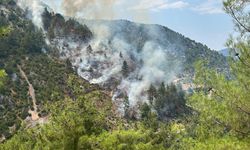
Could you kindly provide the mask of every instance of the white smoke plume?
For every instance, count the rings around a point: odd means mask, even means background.
[[[41,16],[43,12],[45,7],[44,7],[43,3],[39,0],[17,0],[17,5],[24,10],[28,10],[29,12],[29,16],[28,16],[33,22],[37,27],[42,29],[43,27],[43,25]]]
[[[73,65],[78,67],[78,74],[92,83],[110,87],[114,92],[113,100],[115,100],[122,95],[127,95],[131,106],[135,106],[138,102],[142,101],[147,102],[147,92],[146,92],[151,84],[156,85],[160,85],[161,82],[170,83],[181,70],[181,61],[179,61],[168,47],[164,46],[154,39],[154,37],[161,37],[161,33],[160,26],[153,26],[146,28],[147,32],[151,36],[149,40],[145,41],[140,49],[136,46],[140,43],[133,44],[129,43],[128,39],[145,38],[135,33],[126,33],[126,28],[128,28],[128,21],[118,21],[118,24],[110,22],[100,21],[89,21],[86,20],[82,22],[87,24],[94,33],[94,39],[89,44],[92,50],[90,53],[87,49],[88,45],[82,48],[77,57],[72,57]],[[122,74],[123,61],[127,61],[129,68],[129,74],[126,78]],[[134,24],[135,30],[139,30],[144,25]],[[131,35],[135,37],[128,37]]]
[[[80,76],[92,83],[102,85],[102,86],[114,91],[113,100],[116,100],[125,95],[127,95],[131,106],[135,106],[140,101],[147,102],[147,91],[151,83],[152,84],[158,86],[161,82],[170,83],[181,70],[181,61],[178,60],[175,53],[174,45],[163,40],[167,38],[161,34],[166,31],[161,27],[153,25],[147,26],[140,24],[136,24],[125,21],[110,22],[93,20],[94,21],[85,20],[81,22],[86,24],[94,34],[94,38],[87,44],[80,41],[70,41],[69,39],[59,38],[56,39],[57,41],[52,42],[57,48],[61,50],[62,58],[69,58]],[[64,0],[63,5],[64,9],[68,15],[73,16],[82,11],[86,14],[92,14],[94,19],[104,16],[100,14],[104,8],[109,9],[104,15],[112,15],[112,4],[117,0],[105,0],[101,1],[95,0]],[[45,8],[39,0],[18,0],[18,5],[23,8],[31,11],[31,18],[36,26],[42,29],[42,22],[41,15]],[[122,74],[122,68],[124,60],[128,63],[129,73],[126,78]]]
[[[62,4],[62,8],[64,11],[65,15],[67,15],[73,17],[79,16],[90,19],[112,19],[115,13],[114,13],[113,9],[114,9],[113,7],[118,0],[63,0]]]

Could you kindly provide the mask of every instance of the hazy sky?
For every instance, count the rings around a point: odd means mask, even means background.
[[[154,24],[160,24],[168,27],[192,39],[205,44],[209,47],[213,49],[218,50],[225,48],[224,45],[230,33],[233,33],[233,24],[231,19],[228,15],[223,12],[222,0],[111,0],[115,3],[112,3],[113,11],[113,15],[109,15],[105,13],[108,16],[101,16],[97,18],[106,19],[127,19],[133,21]],[[50,5],[55,11],[64,12],[61,8],[61,4],[63,0],[41,0]],[[106,8],[110,9],[110,7],[100,6],[90,6],[89,8],[97,7],[92,13],[99,9],[104,12],[108,10],[104,10]],[[91,15],[85,16],[84,9],[77,15],[90,19],[95,19]],[[77,4],[76,2],[82,1],[80,0],[73,1]],[[89,0],[82,0],[83,2]],[[96,0],[98,2],[103,0]],[[90,0],[93,2],[94,0]]]

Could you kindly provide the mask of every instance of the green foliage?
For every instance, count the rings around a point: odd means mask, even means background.
[[[75,101],[70,100],[66,100],[59,102],[57,102],[49,106],[48,107],[50,111],[50,122],[42,126],[38,126],[34,128],[20,132],[9,141],[3,145],[1,149],[14,149],[18,148],[20,149],[24,148],[31,149],[62,149],[60,148],[67,149],[78,149],[79,140],[81,136],[91,136],[100,133],[105,127],[105,121],[103,115],[99,115],[100,112],[97,111],[91,103],[86,101],[87,100],[83,97]]]
[[[66,62],[58,60],[54,58],[49,57],[41,51],[54,51],[46,45],[42,31],[38,30],[32,23],[32,22],[24,18],[25,14],[17,7],[6,4],[6,9],[8,9],[10,14],[8,17],[4,15],[0,15],[0,22],[1,30],[5,33],[3,37],[0,37],[0,67],[4,69],[9,78],[7,78],[3,81],[1,77],[1,83],[5,85],[1,88],[0,97],[0,135],[4,135],[7,139],[19,129],[21,125],[21,120],[23,120],[29,115],[28,111],[32,104],[30,98],[27,94],[28,90],[28,86],[18,70],[17,65],[20,65],[26,74],[34,88],[37,100],[37,104],[39,107],[39,112],[45,115],[49,112],[45,112],[44,105],[48,101],[58,101],[67,97],[74,98],[77,96],[71,94],[73,90],[69,86],[67,82],[70,75],[76,77],[75,83],[81,81],[70,68]],[[82,84],[86,85],[86,91],[90,89],[98,89],[97,87],[93,87],[86,83],[86,81],[82,82]],[[15,127],[14,132],[10,133],[9,127]],[[7,27],[11,25],[11,29]],[[2,70],[0,74],[3,74]]]
[[[15,149],[70,149],[125,149],[129,150],[138,149],[164,149],[163,144],[156,139],[152,142],[153,138],[158,134],[151,136],[155,134],[149,130],[145,130],[144,128],[133,130],[135,129],[125,130],[121,129],[119,130],[107,131],[110,129],[110,125],[107,119],[111,117],[111,115],[107,109],[101,111],[96,109],[96,102],[100,101],[100,98],[95,99],[96,96],[92,95],[91,97],[86,96],[82,96],[75,100],[67,99],[63,101],[52,103],[48,103],[48,107],[50,114],[50,121],[46,124],[33,128],[26,130],[21,131],[12,138],[5,143],[0,146],[0,148],[4,150]]]
[[[96,109],[97,108],[95,103],[93,103],[95,96],[91,95],[92,99],[87,96],[82,96],[75,100],[67,99],[60,102],[48,103],[48,107],[50,114],[49,122],[45,124],[29,129],[25,129],[20,131],[12,138],[5,143],[0,145],[0,149],[6,150],[13,149],[21,150],[24,149],[70,149],[100,149],[107,150],[112,149],[117,150],[138,150],[143,149],[147,150],[162,149],[170,149],[175,146],[177,147],[178,141],[182,136],[186,135],[185,127],[183,124],[175,122],[168,124],[158,124],[157,131],[150,127],[145,127],[139,123],[137,123],[136,127],[130,127],[126,129],[121,128],[112,130],[108,120],[107,119],[111,117],[108,110],[101,111]],[[100,101],[99,97],[96,101]],[[109,115],[105,115],[107,112]]]
[[[0,27],[0,38],[6,36],[11,32],[11,28],[9,27]]]
[[[6,80],[7,75],[5,71],[4,70],[0,70],[0,92],[3,87],[4,87]]]
[[[0,5],[12,5],[16,4],[15,0],[1,0],[0,3]]]
[[[206,121],[208,122],[215,123],[222,128],[226,128],[226,130],[233,131],[239,134],[249,134],[250,130],[250,123],[249,125],[250,120],[248,112],[250,112],[247,106],[250,106],[249,99],[250,97],[248,88],[247,90],[245,84],[246,83],[250,82],[249,77],[244,79],[245,83],[240,83],[237,79],[231,80],[226,79],[223,75],[219,74],[215,71],[204,69],[200,63],[197,67],[201,69],[197,73],[197,81],[199,85],[204,85],[203,90],[193,96],[191,100],[192,105],[195,109],[204,112],[200,115],[206,119],[210,119]]]
[[[250,31],[249,24],[249,15],[244,13],[244,9],[248,6],[248,2],[240,0],[226,0],[224,4],[226,12],[230,14],[235,21],[237,29],[242,35],[236,39],[230,38],[227,44],[230,49],[233,56],[229,61],[231,70],[230,77],[226,76],[217,70],[212,70],[207,62],[198,62],[196,66],[196,81],[197,89],[194,95],[190,98],[189,103],[197,113],[195,113],[195,119],[191,119],[197,123],[189,126],[194,131],[190,134],[192,138],[184,138],[182,142],[186,145],[196,149],[249,149],[250,133],[250,95],[249,91],[250,87],[250,77],[249,75],[250,71],[249,67],[250,62],[249,47],[250,49],[249,36]]]
[[[183,148],[179,148],[184,150],[187,149],[202,150],[206,149],[207,150],[226,150],[224,149],[231,150],[245,150],[249,149],[249,142],[245,140],[240,140],[236,138],[230,136],[227,136],[218,138],[214,137],[207,137],[207,138],[202,140],[202,141],[195,140],[192,138],[185,138],[180,141],[179,144]]]
[[[249,19],[250,19],[248,6],[249,6],[249,1],[241,0],[226,0],[222,3],[224,4],[224,9],[228,15],[229,14],[234,20],[235,26],[237,30],[235,30],[243,35],[250,32],[250,28]]]
[[[79,149],[79,140],[83,137],[90,137],[99,135],[108,129],[112,128],[112,124],[108,120],[114,117],[111,111],[111,103],[110,98],[100,91],[96,86],[92,86],[84,81],[79,79],[78,77],[72,74],[66,79],[67,83],[71,90],[69,96],[75,99],[66,98],[63,100],[54,102],[50,101],[44,102],[45,111],[50,113],[48,114],[50,115],[42,116],[46,119],[48,116],[49,122],[40,125],[33,128],[26,129],[26,125],[24,121],[23,126],[19,132],[13,137],[4,144],[0,145],[0,149],[29,149]]]
[[[124,107],[124,113],[125,115],[124,116],[125,118],[129,118],[130,105],[128,97],[126,96],[124,99],[124,103],[123,101]]]
[[[67,38],[68,37],[75,40],[87,41],[93,36],[91,31],[90,31],[86,25],[83,25],[79,23],[75,20],[73,19],[65,20],[63,16],[60,14],[54,14],[54,12],[49,12],[46,8],[43,14],[42,13],[43,26],[46,31],[48,31],[47,36],[48,34],[49,39],[52,40],[57,37],[63,38]]]
[[[149,105],[146,103],[145,103],[141,106],[140,110],[141,114],[141,118],[144,119],[145,119],[149,118],[151,113],[151,109]]]
[[[6,71],[0,70],[0,88],[4,89],[0,92],[0,133],[11,139],[0,145],[0,150],[61,149],[69,150],[73,149],[134,150],[146,150],[165,149],[177,150],[195,149],[200,150],[209,149],[249,150],[250,132],[250,95],[249,91],[250,87],[250,60],[248,30],[248,20],[246,15],[238,15],[245,7],[245,1],[235,0],[229,0],[224,3],[225,9],[235,20],[244,38],[230,39],[228,45],[236,56],[230,59],[231,74],[227,76],[221,74],[222,70],[218,70],[221,66],[214,62],[225,62],[222,56],[215,57],[217,52],[206,51],[199,54],[199,58],[208,57],[208,63],[198,62],[196,66],[196,89],[194,94],[189,98],[188,105],[193,109],[192,114],[179,116],[180,114],[189,112],[186,103],[186,98],[182,90],[172,84],[166,86],[163,82],[157,90],[152,84],[148,90],[149,104],[145,103],[140,106],[141,120],[134,120],[118,119],[113,111],[111,98],[96,85],[91,85],[77,76],[72,69],[69,60],[61,61],[42,53],[42,49],[54,50],[46,46],[42,33],[32,25],[32,23],[24,19],[20,19],[23,15],[17,10],[11,10],[17,13],[8,18],[0,17],[0,25],[5,27],[11,24],[15,26],[10,30],[1,30],[7,33],[0,39],[0,67]],[[43,16],[44,27],[48,32],[50,38],[70,33],[77,34],[76,39],[87,35],[86,28],[73,20],[65,21],[61,15],[45,12]],[[42,119],[49,119],[41,124],[28,128],[30,124],[24,121],[31,104],[30,99],[27,95],[28,88],[17,67],[18,63],[23,69],[36,91],[37,102]],[[187,57],[187,61],[194,62],[194,57],[202,46],[198,44]],[[129,111],[129,103],[127,98],[124,103],[125,107],[125,113]],[[9,127],[15,127],[19,130],[11,133]],[[6,5],[12,0],[5,0],[0,3]],[[123,70],[128,70],[128,63],[124,64]],[[177,39],[168,33],[171,41]]]
[[[148,95],[149,99],[148,97],[150,104],[151,105],[153,105],[153,102],[155,98],[157,95],[157,89],[151,84],[149,90],[148,91]]]
[[[133,130],[129,130],[125,131],[126,130],[123,130],[119,131],[114,131],[111,133],[106,132],[99,136],[97,139],[92,141],[92,142],[97,141],[98,141],[98,143],[96,147],[95,145],[92,149],[114,150],[139,150],[143,149],[147,150],[158,149],[163,149],[165,148],[161,145],[153,145],[150,141],[151,137],[148,135],[150,135],[148,131]],[[85,138],[84,141],[85,143]]]
[[[151,105],[156,111],[159,117],[159,118],[163,119],[165,117],[173,117],[177,116],[186,111],[186,100],[184,92],[183,93],[182,89],[177,89],[177,87],[173,84],[167,86],[166,87],[164,83],[162,83],[157,91],[153,85],[151,85],[148,91],[149,96],[149,100]]]
[[[208,62],[208,66],[211,68],[215,68],[219,71],[223,73],[228,73],[228,64],[226,58],[222,55],[215,51],[209,50],[211,49],[206,49],[201,51],[203,45],[199,44],[195,46],[197,47],[191,48],[190,48],[185,51],[186,61],[184,65],[184,67],[185,71],[189,71],[188,72],[193,74],[194,72],[195,67],[195,63],[200,60],[204,60]]]

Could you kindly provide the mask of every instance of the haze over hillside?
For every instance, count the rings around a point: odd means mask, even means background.
[[[91,83],[98,84],[113,91],[113,99],[127,95],[131,105],[135,105],[139,101],[145,101],[147,98],[146,91],[151,85],[159,86],[161,82],[170,83],[176,80],[182,81],[184,76],[190,76],[183,79],[191,80],[187,83],[191,83],[194,62],[199,59],[205,58],[209,61],[211,66],[221,70],[226,68],[226,59],[218,53],[201,44],[187,38],[165,27],[158,25],[152,25],[140,24],[122,20],[113,21],[91,20],[78,20],[84,25],[86,24],[85,28],[94,34],[86,42],[85,37],[79,39],[74,37],[71,33],[59,34],[62,32],[65,20],[60,14],[53,15],[53,13],[47,11],[44,16],[43,20],[46,20],[46,24],[48,33],[54,32],[53,38],[49,37],[51,44],[59,49],[60,57],[64,59],[70,59],[72,63],[76,68],[79,75]],[[52,22],[57,19],[57,24]],[[41,26],[37,21],[34,23]]]
[[[164,26],[153,24],[142,24],[125,20],[99,20],[100,16],[104,15],[112,17],[113,12],[112,8],[121,0],[63,0],[62,8],[66,13],[67,17],[54,11],[39,0],[0,0],[0,150],[46,150],[50,149],[79,150],[159,150],[182,150],[191,149],[198,150],[209,149],[247,150],[250,146],[250,95],[249,91],[250,85],[249,66],[250,62],[249,41],[250,28],[249,23],[249,2],[242,0],[225,0],[223,4],[225,12],[233,18],[236,27],[235,31],[240,33],[237,38],[231,37],[227,44],[231,56],[226,56],[210,49],[205,45],[190,39]],[[160,6],[169,7],[184,6],[184,1],[160,0],[154,1],[140,0],[143,5],[134,9],[143,8],[144,4],[160,8]],[[83,17],[78,18],[83,11],[87,15],[92,15],[93,20],[89,20]],[[216,1],[208,0],[208,4]],[[123,2],[131,5],[127,1]]]

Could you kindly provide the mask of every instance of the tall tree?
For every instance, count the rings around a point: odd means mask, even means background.
[[[197,87],[202,87],[202,90],[200,90],[192,97],[191,102],[195,109],[200,112],[200,121],[204,126],[207,130],[199,131],[203,132],[205,131],[209,134],[217,134],[215,135],[228,134],[233,135],[237,138],[244,137],[249,139],[250,133],[250,75],[250,39],[249,35],[250,31],[250,18],[247,6],[249,6],[249,1],[241,0],[226,0],[224,3],[224,7],[227,13],[233,17],[236,28],[236,31],[241,32],[240,36],[235,39],[231,37],[226,45],[230,48],[232,54],[236,55],[230,59],[230,64],[231,70],[230,75],[225,76],[224,74],[219,73],[215,70],[208,69],[207,63],[201,62],[197,63],[197,71],[196,75]]]
[[[129,73],[129,67],[127,61],[124,61],[123,64],[122,69],[122,73],[124,77],[127,77]]]
[[[157,95],[157,91],[155,87],[151,84],[149,89],[148,92],[148,98],[151,106],[152,104],[153,106],[153,102]]]

